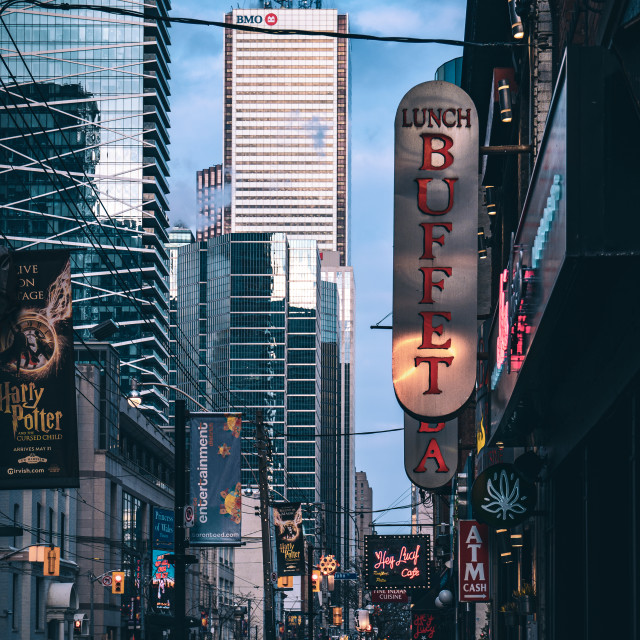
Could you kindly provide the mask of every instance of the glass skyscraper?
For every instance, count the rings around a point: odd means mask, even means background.
[[[154,15],[168,15],[169,3],[161,0],[152,5],[136,5],[142,13],[140,18],[84,9],[73,9],[74,0],[67,11],[17,4],[2,13],[6,28],[0,29],[0,45],[4,51],[0,68],[0,133],[4,143],[0,149],[0,210],[2,239],[16,250],[70,248],[71,254],[76,339],[89,340],[93,327],[110,318],[118,324],[118,331],[109,338],[120,354],[124,388],[134,376],[146,383],[144,401],[157,424],[166,422],[166,389],[153,386],[152,382],[166,382],[168,373],[168,261],[165,246],[167,239],[168,49],[169,39],[166,24],[153,20]],[[106,7],[132,9],[125,1],[99,0]]]

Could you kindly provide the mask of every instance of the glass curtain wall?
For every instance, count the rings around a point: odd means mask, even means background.
[[[143,17],[129,17],[72,7],[68,12],[17,4],[3,11],[0,38],[3,54],[0,66],[0,135],[4,142],[0,150],[0,212],[4,241],[16,250],[67,248],[72,252],[72,274],[76,339],[89,340],[91,328],[103,321],[112,318],[120,327],[110,340],[121,356],[124,388],[134,375],[148,383],[166,381],[168,362],[168,268],[166,251],[168,150],[168,34],[166,25],[153,21],[151,13],[167,14],[170,5],[163,0],[151,5],[138,5]],[[145,405],[157,423],[166,423],[166,390],[153,386],[146,388]],[[131,4],[114,0],[99,0],[98,5],[131,9]]]

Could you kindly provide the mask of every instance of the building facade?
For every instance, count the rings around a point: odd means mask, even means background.
[[[220,211],[216,209],[208,226],[228,232],[260,231],[285,233],[290,239],[314,238],[320,249],[339,251],[342,265],[349,264],[349,128],[349,49],[347,40],[306,35],[282,35],[227,29],[225,35],[224,180],[230,206],[222,212],[224,219],[219,221]],[[225,16],[228,24],[254,24],[265,28],[298,29],[347,33],[348,17],[328,9],[237,9]]]
[[[638,426],[640,355],[635,338],[639,308],[634,275],[640,266],[639,221],[634,213],[639,196],[637,156],[630,152],[640,141],[638,44],[640,40],[640,10],[637,3],[604,1],[595,6],[564,0],[514,4],[517,10],[510,17],[505,2],[474,0],[467,3],[466,41],[480,43],[523,41],[528,46],[494,49],[465,47],[461,83],[478,107],[481,145],[509,148],[502,156],[486,155],[481,174],[488,209],[479,211],[490,240],[491,287],[485,289],[491,312],[481,328],[478,351],[488,354],[479,367],[476,419],[478,450],[474,460],[476,478],[497,463],[512,465],[519,475],[521,495],[527,482],[534,487],[535,506],[519,524],[491,528],[491,608],[486,616],[462,617],[463,633],[478,633],[484,627],[494,638],[533,637],[548,640],[570,636],[589,638],[611,633],[612,611],[605,605],[615,584],[615,635],[630,638],[640,635],[640,612],[636,592],[640,574],[638,516]],[[607,349],[598,349],[585,320],[587,298],[592,298],[591,317],[608,308],[612,343]],[[511,118],[501,117],[497,87],[508,87]],[[518,609],[515,617],[499,612],[500,607]],[[525,590],[536,595],[526,601],[520,592]]]
[[[173,388],[178,384],[178,370],[182,368],[178,366],[178,362],[185,362],[184,352],[185,344],[182,333],[182,329],[178,329],[177,319],[178,263],[178,251],[180,247],[195,242],[192,231],[182,226],[176,226],[168,230],[169,239],[167,246],[169,257],[169,351],[171,356],[169,360],[169,377],[168,382],[170,386],[168,390],[169,408],[168,414],[169,420],[169,430],[173,431],[175,424],[175,406],[176,392]],[[198,363],[201,355],[198,353]]]
[[[166,382],[168,370],[168,267],[166,254],[168,150],[168,24],[152,20],[152,11],[166,16],[170,6],[163,0],[153,7],[143,7],[140,18],[88,10],[66,12],[16,5],[3,12],[2,47],[7,54],[0,72],[0,132],[7,143],[0,153],[0,202],[4,242],[16,249],[68,247],[72,252],[72,276],[76,338],[91,339],[91,329],[105,320],[115,320],[118,330],[110,339],[121,355],[123,384],[135,375],[147,382]],[[145,405],[158,423],[166,423],[166,390],[152,386]]]
[[[327,302],[323,294],[322,305],[330,305],[329,314],[323,316],[322,330],[323,350],[323,362],[322,375],[329,383],[330,394],[323,397],[323,430],[335,421],[335,439],[327,439],[335,448],[335,479],[335,498],[327,508],[336,511],[333,515],[334,527],[326,529],[335,537],[335,551],[346,564],[353,559],[355,552],[355,527],[352,516],[355,508],[355,496],[353,492],[355,473],[355,283],[352,266],[341,266],[339,252],[323,251],[321,255],[321,275],[323,284],[327,289]],[[330,372],[336,367],[335,376]],[[333,353],[334,339],[336,347]],[[332,472],[327,467],[327,474]]]
[[[260,409],[272,432],[273,470],[271,486],[276,499],[318,503],[320,491],[319,450],[316,436],[320,428],[320,409],[319,260],[315,241],[289,241],[282,233],[241,233],[225,235],[182,247],[179,251],[177,319],[188,337],[188,344],[202,346],[207,364],[178,379],[179,387],[195,398],[211,399],[214,409],[220,411],[240,411],[244,414],[242,483],[244,487],[258,487],[258,462],[254,439],[256,410]]]

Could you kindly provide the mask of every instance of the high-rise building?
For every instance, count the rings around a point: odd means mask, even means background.
[[[357,550],[356,554],[362,563],[364,559],[364,537],[373,533],[372,523],[373,493],[368,481],[366,472],[356,470],[354,487],[355,491],[354,500],[355,505],[356,527]]]
[[[195,239],[191,230],[181,225],[177,225],[168,231],[169,241],[166,246],[169,253],[170,272],[169,277],[169,351],[171,355],[169,362],[169,387],[168,391],[169,405],[169,427],[175,427],[175,406],[176,392],[174,388],[178,383],[178,362],[184,363],[186,361],[184,351],[187,345],[183,339],[182,330],[178,328],[177,316],[178,266],[178,251],[180,247],[193,243]]]
[[[354,506],[353,486],[355,474],[355,389],[354,385],[355,371],[355,286],[352,266],[341,266],[338,252],[324,251],[321,255],[321,275],[323,283],[322,314],[322,357],[323,405],[322,418],[323,432],[335,422],[335,438],[323,438],[323,446],[331,445],[334,451],[329,458],[335,457],[335,472],[326,482],[335,483],[335,506],[327,507],[336,513],[326,515],[327,521],[332,522],[333,528],[327,526],[327,531],[333,534],[335,542],[331,549],[345,561],[353,555],[353,549],[349,548],[350,541],[354,541],[354,523],[352,517]]]
[[[224,177],[229,206],[222,209],[222,222],[217,209],[203,225],[230,232],[265,231],[286,233],[289,239],[310,238],[317,241],[319,249],[339,251],[341,265],[349,264],[349,136],[348,123],[349,101],[349,48],[347,39],[310,35],[286,35],[227,29],[225,35]],[[229,24],[253,24],[264,28],[293,29],[347,33],[348,17],[330,9],[239,9],[225,15]]]
[[[73,8],[69,12],[18,3],[2,12],[6,28],[0,29],[0,43],[3,53],[0,69],[0,135],[4,141],[0,151],[0,209],[2,240],[15,249],[70,248],[71,256],[76,339],[89,339],[93,328],[109,318],[117,323],[118,331],[109,338],[120,354],[124,389],[133,375],[148,384],[145,405],[159,424],[166,422],[166,390],[150,383],[166,382],[168,371],[168,262],[166,254],[168,149],[168,35],[166,23],[153,20],[154,15],[166,16],[170,7],[167,0],[140,6],[140,17]],[[121,4],[113,0],[105,0],[104,5],[113,9]]]

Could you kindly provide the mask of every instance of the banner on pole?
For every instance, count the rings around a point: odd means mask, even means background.
[[[0,432],[3,442],[0,452],[0,489],[62,488],[79,486],[78,452],[73,339],[71,279],[69,252],[61,249],[11,252],[11,269],[17,276],[17,309],[2,318],[0,329]]]
[[[199,413],[190,415],[190,487],[191,503],[195,510],[195,522],[190,531],[189,546],[238,546],[241,542],[241,419],[239,414]]]
[[[282,502],[273,504],[273,513],[276,539],[278,576],[300,576],[305,575],[304,544],[304,536],[302,526],[302,512],[301,503],[291,503]]]

